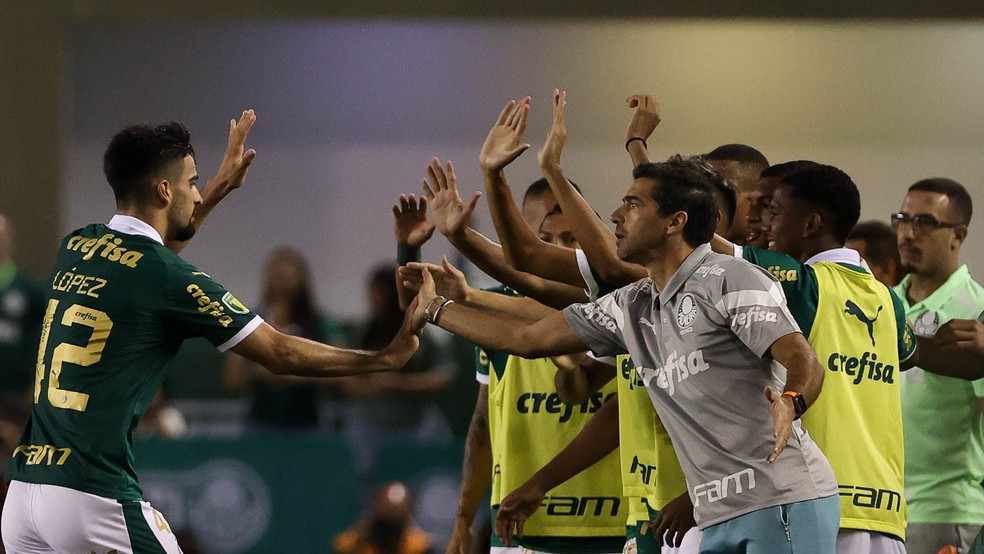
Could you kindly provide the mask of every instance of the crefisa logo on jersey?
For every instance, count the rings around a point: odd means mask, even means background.
[[[697,302],[692,294],[688,293],[683,295],[677,304],[676,316],[676,320],[681,330],[691,327],[697,317],[698,313]]]

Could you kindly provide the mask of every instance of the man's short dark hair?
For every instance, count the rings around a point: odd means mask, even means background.
[[[785,176],[800,170],[818,165],[814,162],[805,160],[797,160],[776,164],[768,167],[761,172],[760,178],[777,178],[781,181]]]
[[[683,238],[687,244],[693,247],[709,242],[714,234],[718,217],[718,207],[715,195],[714,179],[721,177],[694,160],[685,160],[677,155],[664,162],[639,164],[633,171],[634,179],[647,178],[657,181],[658,185],[653,188],[652,198],[659,204],[659,216],[666,217],[678,211],[686,212],[688,216],[683,232]]]
[[[759,150],[747,145],[734,143],[720,146],[703,156],[706,159],[712,161],[733,161],[755,167],[760,172],[769,167],[769,163],[766,157]]]
[[[550,186],[546,178],[540,178],[532,183],[526,190],[522,202],[524,205],[533,198],[539,197],[550,189]],[[572,181],[568,180],[576,191],[583,196],[582,192],[578,185]]]
[[[780,177],[780,187],[784,186],[790,189],[792,197],[820,211],[825,224],[830,230],[835,241],[842,245],[860,217],[860,196],[857,186],[846,173],[835,167],[808,161],[798,161],[798,168]]]
[[[889,224],[875,219],[857,223],[847,236],[847,240],[863,240],[866,245],[866,260],[875,265],[884,265],[887,260],[894,260],[896,268],[901,265],[896,233]]]
[[[955,180],[942,177],[922,179],[910,186],[908,191],[921,191],[937,193],[945,195],[949,200],[951,215],[957,220],[948,222],[969,225],[972,217],[972,199],[965,187]]]
[[[183,124],[175,122],[154,126],[143,124],[129,126],[114,135],[104,154],[104,173],[117,201],[129,201],[140,198],[149,192],[150,180],[168,166],[189,156],[195,157],[194,151],[190,143],[190,134]]]
[[[737,191],[734,185],[721,173],[717,171],[707,163],[707,159],[705,155],[692,156],[688,159],[700,164],[705,170],[714,174],[710,182],[714,185],[714,190],[715,196],[719,204],[724,207],[724,214],[728,227],[732,226],[737,209]]]

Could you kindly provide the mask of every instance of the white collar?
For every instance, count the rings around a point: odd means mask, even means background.
[[[805,265],[811,265],[820,262],[846,263],[858,266],[864,267],[860,254],[855,250],[845,247],[826,250],[816,254],[805,261]]]
[[[120,214],[115,214],[107,225],[111,229],[121,233],[133,235],[141,235],[150,238],[164,246],[164,241],[156,229],[144,221],[132,216]]]

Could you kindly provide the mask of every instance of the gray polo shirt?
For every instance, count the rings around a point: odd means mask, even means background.
[[[594,302],[569,306],[563,312],[574,333],[597,354],[611,355],[628,351],[672,440],[685,475],[700,529],[763,508],[838,494],[836,480],[826,459],[797,420],[787,447],[773,464],[765,461],[774,446],[773,421],[764,392],[766,385],[782,391],[787,371],[767,354],[776,339],[800,330],[789,312],[779,283],[764,270],[741,259],[712,253],[707,244],[698,247],[672,276],[661,295],[648,278],[614,291]]]

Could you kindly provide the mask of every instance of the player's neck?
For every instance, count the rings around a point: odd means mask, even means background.
[[[804,248],[799,257],[801,263],[806,261],[823,252],[844,247],[844,243],[839,243],[832,239],[823,239],[816,241],[812,241],[805,244]]]
[[[166,240],[167,222],[166,212],[159,210],[155,210],[143,209],[138,206],[125,206],[118,205],[116,215],[124,215],[136,218],[151,226]]]
[[[944,284],[959,267],[959,261],[954,257],[932,271],[928,272],[913,272],[911,275],[906,295],[911,304],[921,301],[929,297]]]
[[[684,242],[680,241],[679,243],[673,244],[664,244],[663,247],[654,252],[653,260],[645,265],[650,278],[652,280],[657,291],[662,291],[668,282],[687,258],[695,250]]]

